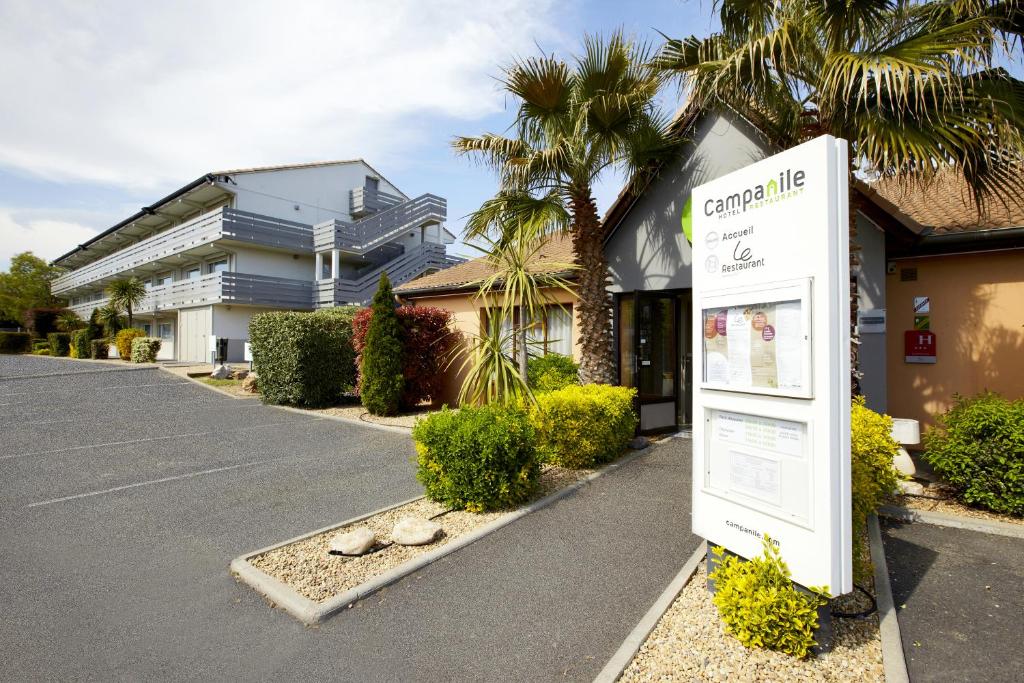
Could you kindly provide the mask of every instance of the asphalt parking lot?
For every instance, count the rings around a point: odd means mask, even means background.
[[[244,552],[418,495],[408,436],[302,415],[224,396],[157,369],[131,370],[114,366],[26,356],[0,356],[0,526],[4,550],[0,564],[1,643],[0,680],[187,677],[211,672],[200,653],[204,647],[221,672],[242,652],[217,641],[229,631],[241,636],[252,624],[302,634],[302,628],[268,609],[227,574],[228,561]]]

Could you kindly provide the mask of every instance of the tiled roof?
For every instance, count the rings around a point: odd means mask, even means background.
[[[443,270],[414,279],[395,288],[396,293],[405,295],[439,291],[472,289],[474,284],[492,274],[494,270],[483,257],[480,257]],[[556,273],[565,270],[564,266],[575,262],[572,246],[571,238],[563,235],[557,235],[549,238],[539,250],[531,266],[534,271],[540,273]]]
[[[944,171],[928,184],[909,185],[894,179],[884,179],[869,185],[880,197],[890,203],[901,213],[919,226],[917,232],[936,234],[1024,227],[1024,198],[1018,196],[996,197],[986,204],[984,213],[980,214],[962,175],[953,171]]]

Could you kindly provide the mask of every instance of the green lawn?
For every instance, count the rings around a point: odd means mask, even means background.
[[[243,380],[229,379],[216,379],[208,377],[198,378],[203,382],[211,386],[228,388],[233,387],[240,387]]]

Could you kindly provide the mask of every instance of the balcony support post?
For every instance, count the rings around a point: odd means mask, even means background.
[[[323,268],[323,258],[324,254],[321,252],[317,252],[315,255],[315,268],[314,281],[322,280]]]
[[[340,250],[334,248],[331,253],[331,278],[337,280],[340,276]]]

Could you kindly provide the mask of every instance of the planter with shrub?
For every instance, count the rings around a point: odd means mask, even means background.
[[[156,358],[161,346],[161,340],[158,338],[141,336],[133,339],[131,347],[131,362],[136,363],[151,363],[156,361]]]
[[[546,462],[568,468],[590,468],[614,459],[624,451],[635,433],[638,421],[632,405],[637,390],[631,388],[589,384],[584,386],[574,385],[537,395],[535,404],[530,408],[530,420],[537,433],[537,445],[542,459]]]
[[[959,499],[966,504],[1009,515],[1024,516],[1024,399],[1010,401],[994,393],[984,393],[972,398],[956,396],[954,406],[938,418],[936,426],[926,432],[924,458],[944,480],[953,486]]]
[[[292,405],[307,407],[321,407],[335,404],[355,383],[355,353],[352,343],[352,318],[357,309],[352,307],[327,308],[310,313],[292,312],[273,312],[254,315],[250,323],[249,332],[253,363],[259,375],[261,399],[266,403]]]
[[[47,336],[51,356],[68,356],[70,352],[71,335],[67,333],[51,332]]]
[[[22,353],[29,352],[33,347],[32,337],[30,333],[26,332],[0,332],[0,353]]]
[[[539,357],[531,357],[528,361],[527,375],[529,388],[535,392],[552,391],[579,384],[578,366],[571,357],[555,353],[549,353]]]
[[[121,359],[127,361],[131,360],[133,340],[145,336],[145,332],[137,328],[127,328],[118,331],[115,337],[115,346]]]
[[[491,405],[482,407],[464,407],[456,411],[445,409],[418,422],[413,431],[418,457],[417,479],[424,485],[428,498],[448,506],[479,512],[513,507],[527,500],[535,492],[540,472],[534,441],[535,433],[526,412],[518,408]]]

